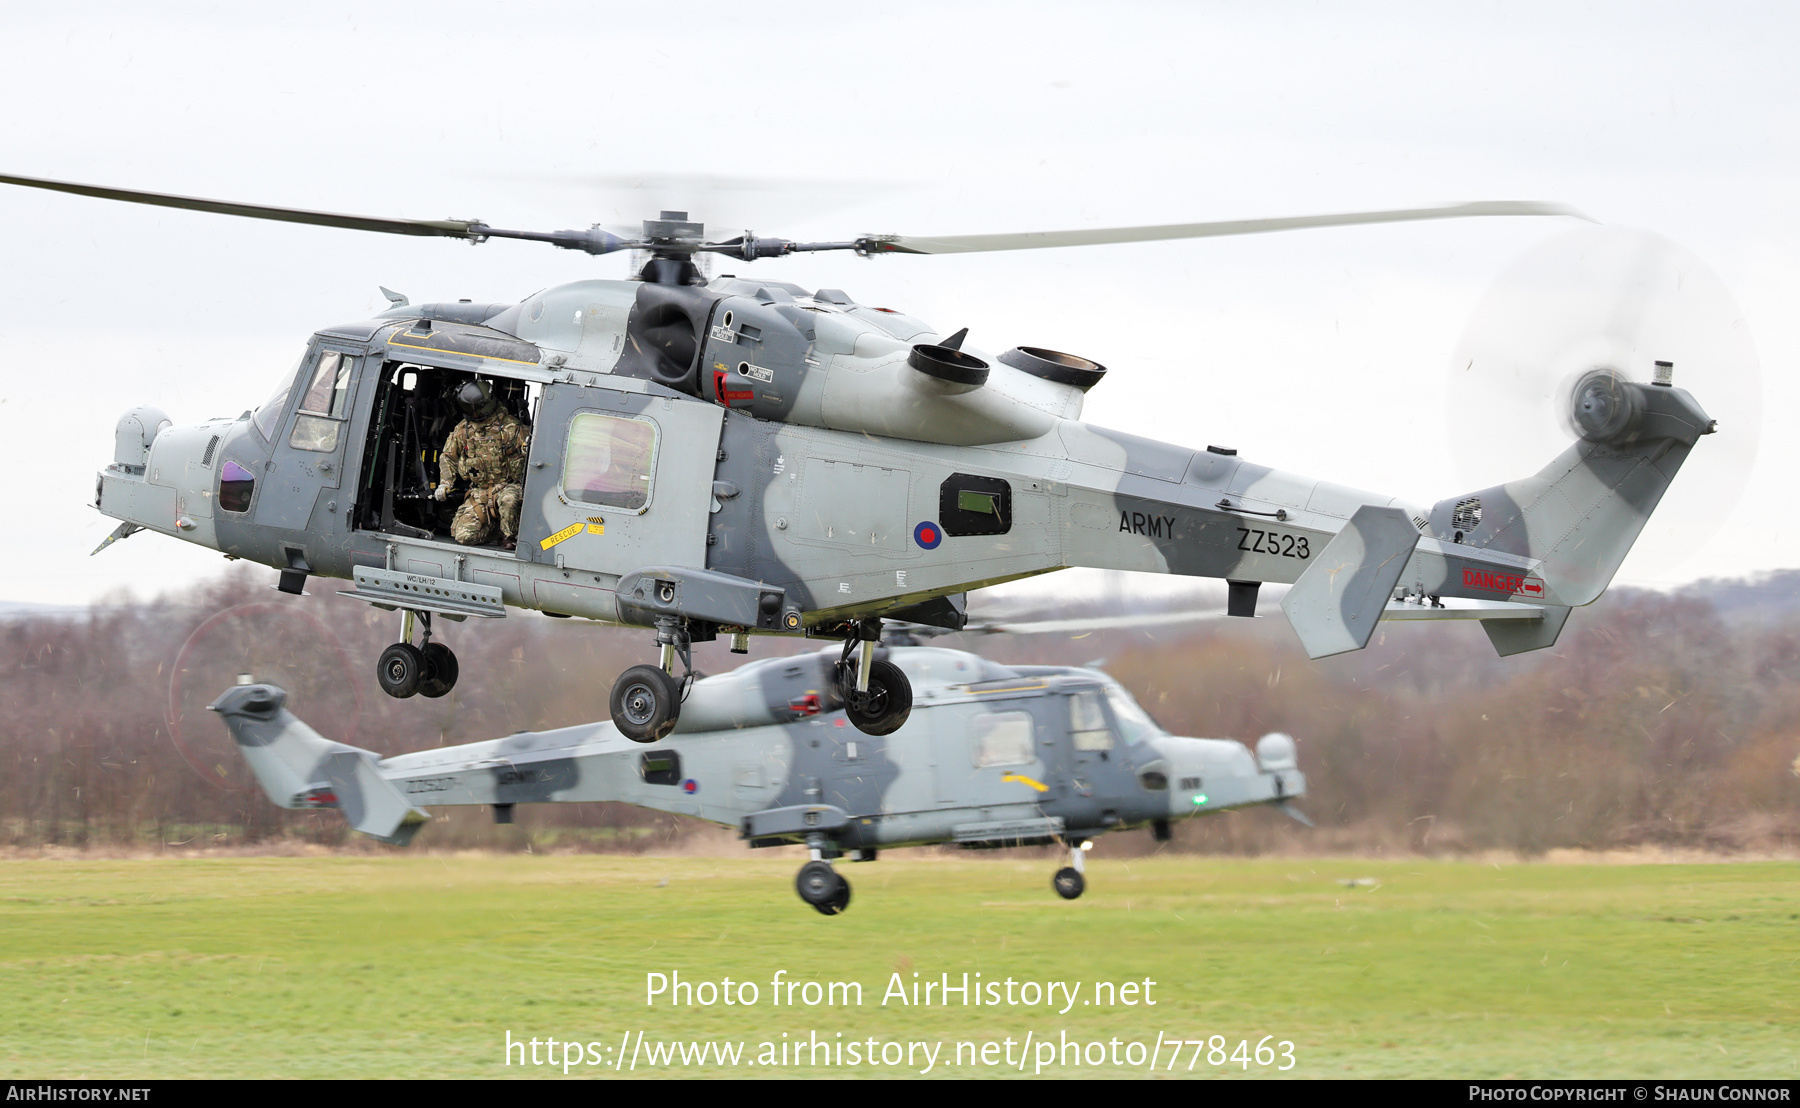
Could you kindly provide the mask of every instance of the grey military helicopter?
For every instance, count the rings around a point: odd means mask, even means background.
[[[838,649],[757,661],[693,683],[672,735],[647,750],[607,721],[389,757],[326,739],[287,709],[287,692],[247,676],[213,702],[269,800],[284,808],[339,808],[353,829],[392,844],[407,845],[430,818],[428,806],[491,805],[497,822],[511,823],[517,803],[620,801],[735,827],[752,848],[801,843],[812,853],[795,878],[799,897],[827,916],[848,907],[851,887],[831,861],[873,861],[884,848],[942,843],[981,848],[1064,842],[1069,858],[1051,882],[1065,900],[1083,895],[1085,851],[1105,832],[1144,826],[1166,841],[1175,819],[1270,803],[1307,822],[1291,804],[1307,788],[1289,735],[1268,733],[1251,749],[1233,740],[1178,737],[1164,732],[1113,677],[1090,667],[1000,665],[976,654],[922,644],[942,629],[888,623],[876,659],[902,673],[917,699],[906,723],[889,734],[870,735],[849,725],[849,691],[839,679]]]
[[[921,255],[1161,240],[1454,217],[1576,215],[1557,204],[1506,202],[1217,223],[937,238],[878,236],[815,243],[745,234],[715,242],[683,212],[665,212],[628,238],[601,229],[515,232],[477,221],[374,218],[243,204],[18,177],[0,182],[138,203],[361,230],[479,242],[511,237],[599,255],[628,248],[648,255],[635,281],[586,280],[551,288],[513,304],[411,303],[398,294],[377,318],[319,330],[264,404],[237,417],[176,426],[158,409],[135,407],[118,422],[114,460],[97,476],[95,508],[120,522],[103,547],[146,528],[276,568],[282,591],[300,593],[309,575],[352,579],[346,595],[401,614],[399,640],[379,658],[378,680],[391,696],[442,696],[457,680],[455,655],[433,637],[432,619],[503,618],[510,606],[654,629],[660,660],[622,673],[610,691],[611,719],[626,738],[652,743],[678,728],[692,643],[727,635],[740,654],[753,634],[803,634],[843,640],[837,672],[850,725],[872,737],[897,731],[915,702],[905,670],[876,656],[884,619],[959,627],[968,591],[1072,566],[1226,578],[1229,614],[1251,616],[1262,582],[1291,583],[1281,607],[1312,658],[1364,648],[1380,619],[1478,619],[1501,655],[1552,646],[1572,609],[1598,599],[1696,442],[1715,425],[1665,366],[1597,365],[1562,400],[1575,442],[1531,476],[1420,506],[1251,463],[1226,446],[1176,446],[1081,422],[1084,396],[1107,372],[1096,360],[1027,345],[990,355],[901,312],[861,303],[842,291],[731,276],[705,282],[694,261],[703,252],[748,261],[819,251]],[[430,469],[456,418],[452,395],[478,378],[532,431],[517,550],[455,544]]]

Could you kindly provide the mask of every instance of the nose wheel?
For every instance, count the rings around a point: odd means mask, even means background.
[[[1079,898],[1085,890],[1084,864],[1085,858],[1084,842],[1070,842],[1070,864],[1058,870],[1053,876],[1052,885],[1057,894],[1067,901]]]
[[[379,686],[390,696],[403,699],[419,694],[432,698],[443,697],[455,686],[460,671],[454,653],[444,644],[431,641],[430,612],[419,613],[423,627],[423,645],[413,646],[415,612],[402,612],[402,640],[386,648],[379,657],[376,669]]]
[[[837,915],[846,910],[850,901],[851,891],[848,881],[827,862],[815,859],[802,866],[796,877],[796,890],[801,899],[825,915]]]

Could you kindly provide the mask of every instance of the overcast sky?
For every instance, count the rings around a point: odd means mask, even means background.
[[[1706,371],[1752,374],[1741,351],[1676,370],[1728,432],[1761,430],[1761,449],[1736,512],[1721,521],[1730,475],[1680,480],[1620,580],[1658,584],[1800,564],[1800,528],[1757,505],[1790,500],[1800,441],[1789,429],[1800,349],[1800,157],[1794,8],[1774,5],[851,4],[738,4],[82,5],[0,4],[0,172],[314,208],[552,230],[600,221],[625,228],[661,207],[689,207],[714,230],[812,238],[1047,229],[1338,211],[1481,199],[1545,199],[1670,237],[1715,271],[1742,309],[1733,329],[1760,358],[1761,402],[1731,381],[1705,391]],[[1022,342],[1084,353],[1112,369],[1088,403],[1090,421],[1193,446],[1232,444],[1254,461],[1426,502],[1523,473],[1513,405],[1449,414],[1447,381],[1468,316],[1510,262],[1574,226],[1568,219],[1491,219],[968,257],[766,259],[749,271],[908,311],[993,352]],[[86,506],[124,408],[150,402],[180,421],[237,413],[261,401],[314,329],[380,309],[379,284],[428,300],[514,300],[564,280],[626,276],[626,264],[523,243],[464,244],[282,225],[1,188],[0,424],[13,481],[0,557],[0,599],[78,603],[122,587],[153,593],[218,569],[220,555],[151,534],[87,558],[112,524]]]

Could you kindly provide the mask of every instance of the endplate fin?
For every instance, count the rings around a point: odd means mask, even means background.
[[[1360,508],[1315,558],[1282,600],[1281,606],[1310,657],[1316,659],[1365,648],[1421,535],[1405,511],[1398,508],[1366,505]]]

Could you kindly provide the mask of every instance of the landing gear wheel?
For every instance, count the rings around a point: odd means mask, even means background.
[[[877,660],[871,665],[867,692],[856,693],[854,677],[846,670],[842,691],[847,719],[861,732],[874,736],[888,735],[902,727],[909,718],[913,697],[909,680],[900,668],[888,660]]]
[[[680,684],[659,666],[645,664],[632,667],[619,676],[611,691],[610,710],[613,723],[625,737],[640,743],[654,743],[669,734],[678,722],[680,707]]]
[[[1073,900],[1079,898],[1085,890],[1085,880],[1082,874],[1072,867],[1065,867],[1058,870],[1053,877],[1053,887],[1059,896],[1067,900]]]
[[[796,879],[796,890],[801,899],[812,906],[822,914],[835,916],[847,908],[850,898],[849,884],[831,865],[823,861],[811,861],[801,867]]]
[[[822,906],[818,909],[822,914],[831,915],[839,914],[845,911],[850,903],[851,895],[850,883],[842,875],[838,875],[839,887],[838,895],[826,906]]]
[[[378,682],[385,693],[396,698],[408,698],[418,692],[427,669],[427,663],[421,651],[407,643],[396,643],[385,649],[378,660],[377,669]]]
[[[455,686],[459,673],[457,660],[453,652],[446,646],[432,641],[420,650],[425,663],[427,676],[420,681],[417,691],[422,695],[433,698],[444,696]]]

